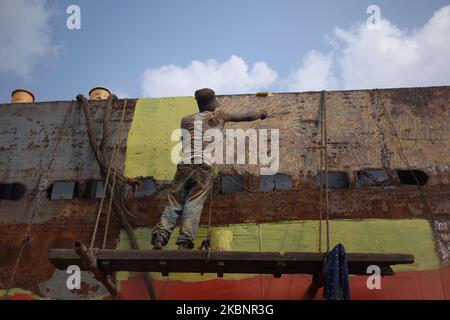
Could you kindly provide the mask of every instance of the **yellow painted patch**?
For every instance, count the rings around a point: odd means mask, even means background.
[[[347,252],[396,253],[414,254],[416,263],[409,265],[401,265],[392,267],[396,271],[404,271],[413,270],[417,271],[435,269],[439,268],[439,260],[435,250],[431,228],[427,220],[418,219],[404,220],[375,220],[344,220],[330,221],[331,239],[331,247],[340,242],[344,245]],[[291,222],[260,224],[239,224],[226,226],[233,232],[232,251],[273,251],[314,252],[318,251],[318,221],[295,221]],[[172,274],[166,278],[162,277],[158,272],[151,275],[156,279],[161,279],[191,281],[201,281],[215,279],[217,275],[207,274],[203,276],[197,274]],[[143,248],[150,248],[151,229],[139,227],[136,231],[136,237]],[[121,232],[118,249],[129,249],[129,242],[125,232]],[[206,227],[200,227],[196,241],[196,249],[206,235]],[[253,275],[224,275],[224,279],[243,279]],[[176,234],[173,235],[166,249],[175,249]],[[127,275],[122,274],[119,279],[125,279]],[[325,249],[326,240],[324,236],[323,243]]]
[[[140,99],[137,102],[132,124],[128,135],[125,166],[125,175],[130,178],[142,176],[152,176],[156,179],[161,180],[168,180],[172,179],[176,169],[176,165],[171,161],[171,154],[173,147],[179,142],[175,141],[171,141],[172,132],[180,127],[181,119],[185,116],[199,111],[194,97],[178,97],[176,98]]]

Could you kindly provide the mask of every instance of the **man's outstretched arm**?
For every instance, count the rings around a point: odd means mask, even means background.
[[[261,112],[250,112],[239,114],[228,114],[228,118],[227,121],[232,122],[237,122],[254,121],[260,119],[264,120],[263,119],[267,118],[267,114],[266,110]]]

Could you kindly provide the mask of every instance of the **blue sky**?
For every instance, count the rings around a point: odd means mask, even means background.
[[[153,1],[139,0],[122,1],[88,0],[82,1],[0,0],[0,44],[0,57],[5,61],[0,63],[0,102],[9,102],[12,89],[21,87],[34,91],[38,100],[70,100],[79,92],[86,94],[90,88],[98,85],[105,86],[122,96],[135,97],[169,95],[184,95],[199,86],[211,83],[219,93],[253,92],[257,90],[290,91],[357,88],[360,84],[364,87],[450,85],[448,55],[450,42],[439,40],[449,34],[450,10],[443,11],[450,2],[441,0],[413,1],[400,0],[380,1],[351,0],[343,1],[250,1],[178,0]],[[365,10],[372,4],[379,5],[384,23],[377,35],[364,31],[362,26],[369,16]],[[66,8],[74,3],[81,8],[81,30],[67,30],[66,25]],[[433,65],[420,72],[416,70],[429,62]],[[422,45],[425,38],[437,40]],[[14,70],[16,65],[24,66],[20,72]],[[440,14],[433,19],[433,14],[440,10]],[[376,43],[375,49],[366,43]],[[189,67],[194,60],[200,62]],[[31,49],[22,43],[30,43]],[[361,82],[362,73],[367,76]],[[384,46],[393,46],[384,51]]]

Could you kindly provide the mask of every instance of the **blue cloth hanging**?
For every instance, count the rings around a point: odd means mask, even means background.
[[[323,268],[323,273],[325,277],[324,296],[327,300],[351,300],[350,296],[348,266],[344,247],[342,244],[338,244],[331,251],[327,253],[324,263]]]

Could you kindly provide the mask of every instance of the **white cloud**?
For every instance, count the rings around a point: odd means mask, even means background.
[[[387,20],[383,19],[379,29],[368,29],[365,24],[358,24],[347,30],[335,28],[330,41],[333,48],[327,55],[311,51],[304,60],[303,65],[290,76],[287,87],[291,90],[296,89],[300,90],[325,89],[338,87],[344,89],[421,86],[450,85],[450,6],[445,6],[437,11],[423,27],[413,31],[402,30]]]
[[[264,62],[257,62],[250,68],[244,60],[240,57],[232,55],[228,60],[221,64],[213,59],[203,62],[195,60],[185,67],[173,65],[166,65],[156,69],[147,69],[144,73],[144,79],[142,84],[143,96],[148,97],[177,96],[191,96],[196,89],[203,87],[210,87],[220,94],[238,93],[253,92],[266,89],[277,80],[277,73],[273,70]]]
[[[337,80],[333,74],[331,68],[333,61],[331,55],[326,56],[319,52],[315,51],[310,51],[303,60],[303,65],[289,76],[288,80],[286,81],[286,85],[289,91],[305,91],[326,90],[335,89],[338,85]]]
[[[50,37],[49,18],[51,13],[47,10],[45,0],[2,0],[0,3],[0,72],[13,73],[25,78],[30,75],[37,61],[43,57],[55,53],[56,48],[52,45]]]

